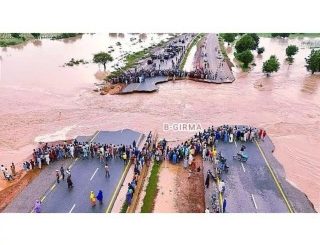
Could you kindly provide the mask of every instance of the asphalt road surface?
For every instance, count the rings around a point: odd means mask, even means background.
[[[230,213],[248,213],[246,212],[255,213],[285,213],[289,212],[288,208],[283,198],[280,193],[274,180],[268,169],[264,159],[255,143],[218,143],[217,150],[222,152],[222,155],[227,158],[227,164],[229,167],[229,173],[223,173],[221,178],[224,180],[226,187],[224,197],[227,201],[227,207],[226,211]],[[246,145],[246,153],[248,154],[249,158],[246,163],[242,163],[236,160],[233,160],[232,156],[236,154],[240,150],[241,144]]]
[[[217,34],[211,33],[206,35],[206,39],[204,41],[204,48],[202,48],[202,51],[208,55],[205,57],[201,57],[200,60],[200,66],[204,68],[205,58],[209,66],[209,70],[214,73],[217,72],[217,81],[226,82],[230,82],[234,80],[233,75],[231,70],[224,59],[222,54],[219,55],[218,52],[220,49],[218,38]]]
[[[42,212],[47,213],[92,213],[105,212],[124,172],[126,166],[121,158],[116,158],[109,161],[110,178],[106,177],[105,174],[104,163],[100,164],[99,159],[79,160],[81,159],[75,160],[71,169],[71,174],[74,187],[70,190],[68,189],[66,180],[60,180],[59,184],[55,183],[48,191],[42,203]],[[114,144],[118,145],[122,144],[129,145],[135,140],[139,144],[144,136],[141,133],[126,129],[112,132],[104,131],[97,133],[91,141],[104,144]],[[97,196],[98,190],[102,190],[104,198],[101,205],[97,200],[97,205],[92,208],[89,197],[90,191],[94,191]],[[60,167],[58,164],[56,168]]]

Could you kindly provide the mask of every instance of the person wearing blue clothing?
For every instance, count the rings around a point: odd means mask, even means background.
[[[223,204],[223,213],[227,212],[226,211],[227,202],[226,199],[224,199]]]
[[[224,142],[227,143],[228,141],[228,133],[226,131],[224,134]]]
[[[174,152],[172,156],[172,160],[175,165],[177,162],[177,154]]]
[[[99,189],[98,195],[96,197],[100,204],[104,203],[103,202],[103,192],[100,190]]]

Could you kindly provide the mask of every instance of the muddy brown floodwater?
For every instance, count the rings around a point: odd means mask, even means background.
[[[318,153],[320,148],[319,134],[320,130],[320,76],[307,74],[304,58],[310,53],[310,49],[300,49],[292,66],[285,63],[285,49],[289,42],[300,46],[301,39],[285,40],[261,38],[261,45],[267,50],[260,56],[255,55],[256,66],[247,74],[233,67],[236,79],[232,84],[215,85],[190,81],[178,81],[161,84],[158,92],[150,94],[110,95],[102,96],[92,92],[95,75],[99,70],[97,65],[92,64],[69,68],[60,66],[74,57],[88,59],[95,52],[106,49],[110,45],[116,46],[117,38],[112,38],[107,35],[98,35],[86,35],[73,42],[43,40],[41,44],[30,43],[20,48],[8,48],[1,51],[2,60],[0,90],[0,162],[8,164],[12,161],[19,162],[30,154],[37,141],[43,141],[74,137],[78,135],[92,134],[97,130],[112,130],[128,128],[145,132],[150,129],[158,131],[160,137],[179,142],[192,134],[184,132],[163,132],[163,123],[182,122],[190,122],[201,123],[202,127],[225,124],[247,124],[265,128],[276,146],[275,155],[284,167],[288,180],[294,185],[308,195],[318,211],[320,210],[320,157]],[[262,62],[272,54],[276,54],[281,63],[280,71],[267,79],[261,72]],[[147,35],[147,39],[162,38],[157,35]],[[123,40],[129,43],[130,34],[126,34]]]

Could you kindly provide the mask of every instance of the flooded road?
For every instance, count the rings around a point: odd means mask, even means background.
[[[0,162],[8,164],[12,161],[19,162],[29,155],[37,141],[50,141],[63,138],[71,138],[79,135],[92,134],[97,130],[114,130],[128,128],[139,131],[156,130],[160,137],[177,142],[193,134],[184,132],[177,133],[170,131],[166,132],[162,130],[164,123],[186,122],[201,123],[202,127],[224,124],[247,124],[265,128],[275,145],[275,156],[283,165],[289,181],[309,196],[318,211],[320,210],[320,155],[316,153],[320,150],[319,132],[320,128],[320,76],[306,73],[304,58],[310,53],[310,49],[300,49],[292,66],[285,63],[285,49],[288,43],[300,44],[300,40],[296,39],[287,41],[267,38],[261,38],[260,43],[267,50],[260,56],[255,55],[256,66],[247,74],[234,67],[235,83],[218,85],[187,81],[178,81],[161,84],[158,92],[149,94],[111,95],[101,96],[93,92],[94,83],[99,81],[96,75],[100,71],[97,64],[82,65],[75,67],[60,67],[72,58],[89,60],[95,52],[106,50],[112,44],[115,48],[114,56],[122,54],[115,44],[120,39],[101,34],[97,35],[85,35],[80,39],[70,42],[43,40],[37,45],[29,42],[25,47],[1,49],[2,60],[0,90]],[[262,62],[272,54],[276,54],[281,64],[280,71],[267,79],[261,72]],[[121,42],[130,42],[127,33]],[[153,39],[165,37],[153,35]],[[147,35],[147,39],[151,41],[151,35]],[[231,55],[234,50],[228,49]]]

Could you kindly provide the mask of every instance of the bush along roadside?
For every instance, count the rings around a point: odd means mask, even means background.
[[[143,202],[142,208],[141,209],[141,213],[149,213],[153,212],[154,204],[158,191],[158,185],[159,175],[161,164],[161,162],[154,161],[153,164],[148,184],[146,190],[145,196]]]

